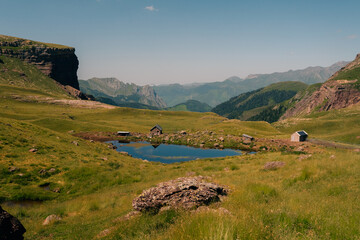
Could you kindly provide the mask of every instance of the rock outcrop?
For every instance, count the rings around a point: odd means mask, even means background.
[[[66,86],[67,85],[79,90],[79,85],[77,75],[77,71],[79,62],[75,53],[75,49],[73,48],[60,45],[43,43],[24,39],[0,35],[0,55],[5,55],[5,56],[18,58],[31,64],[36,66],[39,70],[62,85]]]
[[[115,105],[122,106],[126,106],[126,103],[134,103],[143,104],[148,106],[152,106],[158,108],[162,108],[166,107],[165,102],[159,97],[151,86],[147,85],[143,86],[139,86],[135,84],[131,83],[125,83],[115,78],[92,78],[88,80],[79,80],[80,87],[81,91],[87,94],[91,94],[100,101],[108,103],[105,99],[111,100]],[[130,108],[135,106],[129,105]]]
[[[3,210],[0,205],[0,239],[3,240],[20,240],[24,239],[23,235],[26,231],[26,230],[19,220],[4,210]]]
[[[214,202],[219,201],[220,197],[228,194],[228,190],[223,186],[212,183],[205,182],[203,177],[194,177],[180,178],[166,182],[161,183],[154,187],[147,190],[144,190],[142,194],[133,200],[133,208],[138,211],[144,212],[145,211],[152,211],[156,212],[164,207],[189,209]]]
[[[293,107],[288,109],[280,119],[281,120],[291,117],[304,114],[308,114],[315,111],[328,111],[334,109],[342,109],[360,102],[360,54],[358,54],[354,61],[351,62],[332,76],[318,89],[312,92],[307,92],[303,93],[303,96],[295,96],[292,100],[296,102]]]

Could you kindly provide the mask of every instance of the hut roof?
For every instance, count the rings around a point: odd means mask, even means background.
[[[249,135],[245,134],[242,134],[243,137],[253,139],[253,137]]]
[[[152,127],[150,131],[151,131],[156,128],[160,130],[161,132],[163,130],[161,126],[157,124],[157,126],[156,124],[153,128]]]
[[[300,136],[308,136],[308,134],[303,130],[295,132]]]

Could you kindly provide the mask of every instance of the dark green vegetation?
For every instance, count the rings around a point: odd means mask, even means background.
[[[26,228],[25,239],[93,239],[101,236],[106,239],[299,239],[357,239],[359,235],[360,208],[358,202],[360,191],[360,154],[352,149],[330,148],[315,146],[311,154],[296,154],[285,152],[265,152],[252,155],[200,160],[166,165],[153,162],[145,162],[118,153],[103,143],[92,142],[74,137],[72,133],[125,130],[146,133],[155,124],[160,124],[168,134],[181,130],[192,131],[210,131],[239,136],[245,132],[257,138],[274,139],[287,139],[294,130],[305,129],[311,137],[348,143],[353,147],[360,143],[360,128],[359,124],[360,106],[356,105],[345,109],[316,113],[296,119],[290,119],[271,125],[265,122],[247,122],[226,119],[213,113],[202,113],[142,110],[126,108],[82,108],[74,102],[52,102],[51,99],[70,99],[58,89],[51,79],[39,77],[40,72],[32,66],[1,57],[8,71],[5,76],[0,63],[0,177],[0,200],[45,200],[30,207],[2,204],[3,208],[18,218]],[[127,220],[122,217],[131,211],[132,199],[144,190],[161,182],[191,174],[209,176],[211,181],[228,186],[232,191],[223,202],[210,205],[212,211],[188,212],[180,210],[167,210],[156,215],[145,214]],[[277,170],[267,171],[262,168],[268,161],[284,161],[286,166]],[[50,213],[63,217],[61,221],[45,226],[41,224]],[[26,81],[19,75],[10,69],[19,69],[26,74]],[[221,212],[220,207],[226,208],[231,214]],[[35,147],[36,152],[28,152]],[[302,143],[295,147],[303,147]]]
[[[306,89],[307,85],[300,82],[282,82],[280,83],[272,84],[267,87],[241,94],[239,96],[232,98],[228,101],[216,106],[212,111],[227,118],[234,119],[258,121],[264,121],[273,122],[277,120],[279,115],[281,116],[286,110],[286,108],[282,106],[277,108],[276,105],[293,97],[297,93]]]
[[[183,111],[200,112],[210,112],[212,108],[207,104],[205,103],[200,102],[196,100],[189,100],[184,103],[181,103],[169,108],[166,108],[166,110],[173,111]]]
[[[345,65],[348,62],[338,62],[329,67],[310,67],[305,69],[285,72],[281,73],[251,75],[245,79],[241,79],[237,77],[232,77],[222,82],[218,82],[199,84],[193,84],[185,85],[175,84],[154,86],[154,89],[161,98],[165,101],[168,106],[173,106],[187,100],[192,99],[209,104],[210,106],[214,107],[223,102],[227,101],[231,98],[239,95],[239,94],[265,87],[273,83],[288,81],[299,81],[307,84],[311,84],[324,82],[333,74]]]
[[[166,105],[161,98],[160,99],[150,86],[140,86],[133,84],[124,83],[115,78],[93,78],[86,81],[82,80],[79,80],[80,90],[87,94],[93,95],[98,101],[117,106],[138,108],[147,109],[157,109],[166,107]]]

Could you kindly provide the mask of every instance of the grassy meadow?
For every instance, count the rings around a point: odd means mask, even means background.
[[[293,131],[304,129],[314,138],[351,144],[356,147],[359,142],[359,105],[346,109],[314,114],[300,119],[291,119],[273,124],[262,122],[247,122],[227,119],[212,113],[201,113],[139,110],[127,108],[85,108],[63,104],[47,103],[44,99],[71,98],[60,93],[49,82],[43,83],[49,91],[34,87],[27,83],[20,87],[8,84],[3,80],[0,86],[0,197],[3,208],[18,218],[28,231],[24,234],[27,239],[220,239],[360,239],[360,207],[358,203],[360,194],[360,153],[350,149],[318,147],[311,153],[298,155],[286,152],[263,152],[251,155],[199,160],[170,164],[147,162],[120,154],[109,148],[106,143],[93,142],[74,137],[72,133],[85,132],[114,132],[120,130],[147,133],[153,125],[160,124],[167,134],[182,130],[191,131],[209,130],[238,136],[246,133],[258,138],[287,139]],[[197,211],[168,210],[155,215],[145,214],[126,220],[120,218],[132,211],[131,201],[144,190],[161,182],[190,175],[210,176],[212,182],[228,186],[231,191],[224,201],[210,205],[211,210]],[[263,171],[264,164],[270,161],[283,161],[286,165],[278,170]],[[50,214],[57,214],[62,220],[46,226],[41,223]],[[32,206],[21,206],[16,203],[26,200]],[[223,212],[220,208],[225,208],[230,212]],[[28,152],[35,147],[36,152]]]

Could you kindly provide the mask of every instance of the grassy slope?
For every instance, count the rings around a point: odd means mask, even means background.
[[[25,39],[21,38],[4,35],[1,35],[0,33],[0,41],[14,42],[17,41],[27,41],[27,48],[33,46],[41,46],[55,48],[72,48],[64,45],[63,45],[51,43],[46,43],[30,40]],[[2,48],[12,48],[14,47],[10,47],[2,46]],[[19,48],[21,48],[20,46]]]
[[[352,151],[320,148],[310,158],[299,160],[299,155],[287,155],[276,152],[214,159],[206,159],[168,165],[152,162],[148,163],[119,154],[107,148],[106,144],[94,143],[73,137],[67,131],[111,131],[124,130],[146,132],[157,122],[168,132],[191,129],[196,130],[207,129],[237,135],[246,132],[257,137],[285,137],[296,128],[306,128],[315,116],[310,116],[308,120],[300,120],[295,126],[284,122],[275,126],[286,134],[281,133],[269,124],[262,122],[244,122],[236,120],[228,120],[211,113],[199,113],[138,110],[126,108],[110,109],[86,109],[14,99],[12,95],[43,96],[47,94],[40,89],[21,88],[1,84],[0,119],[0,168],[1,172],[0,199],[54,199],[27,209],[10,205],[4,208],[19,218],[27,230],[26,239],[91,239],[105,229],[112,229],[108,239],[295,239],[356,239],[359,235],[360,210],[357,199],[360,193],[359,181],[360,155]],[[146,215],[127,221],[114,222],[113,220],[131,211],[131,200],[143,190],[163,181],[185,176],[189,172],[212,177],[212,181],[227,185],[233,190],[224,202],[211,207],[226,207],[232,215],[224,215],[214,212],[196,213],[168,211],[154,216]],[[339,133],[346,128],[345,123],[339,129],[335,128],[342,120],[355,125],[359,109],[355,107],[346,114],[340,111],[332,111],[319,117],[319,126],[313,125],[310,136],[318,137]],[[284,161],[287,166],[275,171],[263,171],[262,166],[269,161]],[[58,223],[42,227],[41,222],[50,214],[58,214],[64,219]],[[51,189],[60,187],[60,193],[47,192],[38,186],[48,182]],[[55,168],[55,172],[42,175],[39,170]],[[11,166],[20,168],[11,173],[7,169]],[[29,149],[34,147],[38,149],[38,153],[29,153]],[[338,122],[329,129],[336,117]],[[77,141],[79,146],[74,145],[72,141]]]
[[[210,112],[212,108],[212,107],[205,103],[200,102],[196,100],[189,100],[183,103],[179,104],[178,104],[172,107],[166,108],[166,110],[173,111],[183,111],[202,112]]]
[[[0,56],[0,93],[2,96],[12,94],[26,95],[51,96],[61,98],[71,98],[68,94],[64,92],[61,88],[56,82],[39,71],[36,67],[26,63],[18,59]]]
[[[332,141],[336,141],[353,144],[360,144],[360,124],[359,120],[360,114],[360,105],[359,104],[343,109],[326,112],[315,113],[299,118],[291,118],[274,124],[280,131],[289,134],[297,130],[304,129],[309,133],[310,137],[318,138]]]
[[[236,97],[230,99],[230,100],[219,105],[212,110],[217,113],[230,118],[235,118],[243,120],[246,120],[252,117],[259,115],[262,111],[266,110],[266,107],[271,108],[276,104],[290,98],[296,94],[297,92],[305,90],[307,86],[305,83],[299,82],[282,82],[272,84],[264,88],[260,89],[250,92],[244,93]],[[261,119],[255,119],[260,121]]]

